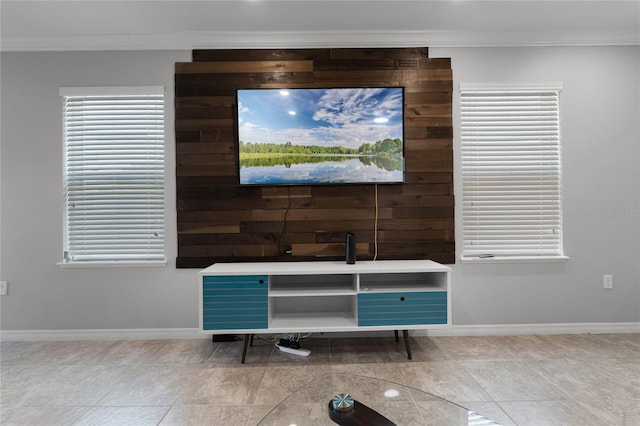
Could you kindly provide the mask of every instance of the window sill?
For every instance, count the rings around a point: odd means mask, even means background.
[[[163,267],[167,265],[166,259],[159,261],[88,261],[66,262],[58,262],[57,265],[62,268],[96,268],[103,267],[107,268],[116,267]]]
[[[567,262],[570,258],[567,256],[522,256],[514,257],[498,256],[482,258],[476,257],[463,257],[460,258],[462,263],[480,263],[484,264],[497,263],[556,263]]]

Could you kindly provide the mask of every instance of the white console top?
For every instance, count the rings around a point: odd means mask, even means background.
[[[316,275],[325,274],[356,274],[379,273],[442,272],[451,271],[450,267],[428,260],[380,260],[378,261],[358,261],[354,264],[347,264],[343,261],[283,262],[216,263],[201,271],[199,275],[303,275],[312,274]]]

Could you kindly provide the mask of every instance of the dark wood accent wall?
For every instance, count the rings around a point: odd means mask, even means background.
[[[326,49],[229,50],[193,50],[193,62],[175,64],[175,110],[178,250],[177,267],[205,267],[216,262],[249,261],[288,261],[344,259],[345,231],[356,233],[358,260],[372,259],[376,253],[377,237],[377,259],[429,259],[450,264],[455,262],[452,129],[452,73],[450,59],[429,58],[427,48],[351,49]],[[406,184],[377,185],[377,209],[375,185],[260,187],[238,187],[234,110],[235,88],[278,88],[341,87],[385,86],[405,88],[405,128]]]

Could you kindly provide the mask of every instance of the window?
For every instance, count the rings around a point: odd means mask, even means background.
[[[560,125],[559,100],[560,84],[504,86],[496,85],[462,84],[460,88],[461,100],[461,138],[463,213],[463,260],[489,258],[519,259],[526,258],[563,258],[562,235]]]
[[[99,88],[61,88],[60,93],[64,100],[63,134],[64,140],[64,263],[101,262],[141,262],[164,261],[164,89],[160,87],[103,87]]]

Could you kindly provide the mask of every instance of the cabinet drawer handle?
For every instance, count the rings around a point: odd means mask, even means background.
[[[400,300],[403,301],[405,300],[405,297],[400,297]]]
[[[260,284],[263,284],[264,282],[263,278],[262,280],[261,278],[259,281]]]

